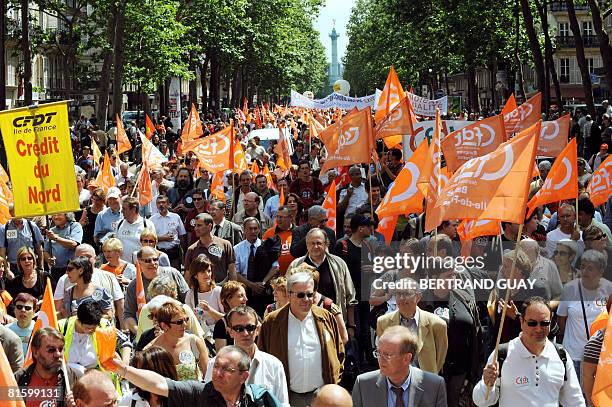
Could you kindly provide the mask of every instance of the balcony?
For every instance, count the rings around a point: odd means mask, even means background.
[[[575,38],[572,34],[567,36],[555,36],[557,48],[575,48],[576,43],[575,42]],[[595,35],[583,35],[582,37],[584,48],[594,48],[599,47],[599,38]]]
[[[549,5],[550,11],[555,12],[567,12],[567,5],[565,1],[552,1]],[[590,8],[588,4],[578,4],[577,5],[575,1],[574,6],[576,12],[585,11],[590,11]],[[601,9],[605,5],[605,0],[600,0],[599,3]]]

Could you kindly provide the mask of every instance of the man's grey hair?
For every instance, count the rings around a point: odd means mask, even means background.
[[[238,365],[238,369],[242,372],[249,371],[251,362],[251,358],[249,356],[244,350],[239,347],[233,345],[229,345],[222,348],[217,352],[217,357],[231,352],[237,352],[241,355]]]
[[[246,227],[247,223],[255,221],[259,229],[261,229],[261,224],[259,220],[257,218],[253,217],[247,217],[243,222],[243,227]]]
[[[150,297],[154,297],[158,295],[165,295],[172,298],[177,298],[178,292],[177,284],[171,275],[159,275],[150,281],[147,291]]]
[[[586,250],[583,254],[581,258],[581,262],[585,262],[585,261],[593,263],[597,265],[602,272],[604,271],[607,265],[607,258],[605,254],[596,250],[590,249],[591,250]]]
[[[541,170],[550,170],[552,166],[551,162],[547,160],[544,160],[538,164],[538,169]]]
[[[314,217],[326,216],[327,212],[326,211],[322,206],[318,205],[312,205],[308,210],[308,219],[310,219]]]
[[[291,291],[292,288],[294,284],[307,284],[311,282],[314,284],[314,280],[311,274],[306,272],[299,272],[297,273],[293,273],[287,277],[287,279],[286,288],[288,292]]]
[[[75,249],[75,253],[77,251],[81,252],[84,251],[91,253],[90,254],[96,255],[96,251],[92,245],[85,243],[81,243],[83,244],[79,244]]]
[[[308,231],[308,232],[306,236],[306,242],[310,241],[313,235],[320,234],[324,239],[326,246],[326,248],[329,243],[328,241],[328,237],[326,233],[323,229],[319,228],[313,228]]]

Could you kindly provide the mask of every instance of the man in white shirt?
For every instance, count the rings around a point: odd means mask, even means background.
[[[289,401],[287,389],[287,383],[282,364],[279,359],[268,353],[260,351],[255,343],[255,339],[258,335],[260,326],[256,312],[252,307],[242,305],[230,310],[226,317],[228,333],[234,341],[235,345],[244,350],[252,360],[249,372],[249,376],[246,384],[256,384],[265,388],[275,395],[284,407],[289,407]],[[209,362],[204,382],[211,382],[215,358],[211,358]]]
[[[122,211],[124,219],[119,222],[116,233],[116,237],[123,243],[123,254],[121,255],[121,259],[127,262],[132,262],[132,253],[135,251],[140,250],[141,246],[140,237],[142,230],[146,227],[156,233],[156,229],[152,222],[148,221],[148,223],[139,213],[139,202],[137,197],[128,197],[122,201]]]
[[[556,248],[556,245],[558,241],[566,239],[577,241],[580,251],[577,255],[580,255],[584,248],[584,243],[581,238],[581,232],[575,229],[576,215],[576,211],[573,205],[565,203],[559,207],[558,214],[558,218],[559,226],[555,229],[547,233],[546,242],[547,256],[551,258]]]
[[[368,201],[368,194],[362,181],[362,175],[361,170],[358,166],[354,166],[349,169],[349,174],[351,182],[347,187],[340,192],[337,208],[337,210],[346,214],[351,214],[355,212],[357,208],[358,208]]]
[[[166,195],[158,195],[156,201],[158,212],[151,216],[150,220],[153,224],[157,233],[158,242],[157,247],[159,250],[167,254],[170,261],[171,266],[179,270],[182,262],[181,255],[181,246],[186,252],[187,244],[187,234],[182,220],[178,214],[169,211],[169,201]]]
[[[500,407],[530,406],[547,407],[556,407],[560,404],[565,407],[586,406],[572,361],[567,354],[565,363],[560,359],[565,349],[558,349],[547,338],[550,331],[551,310],[547,301],[540,297],[532,297],[524,301],[520,318],[522,332],[519,337],[512,340],[507,344],[506,356],[501,368],[501,376],[498,372],[498,362],[493,360],[493,353],[489,358],[483,373],[483,377],[474,388],[472,396],[475,404],[480,407],[491,406],[499,402]],[[491,388],[487,398],[487,387]]]

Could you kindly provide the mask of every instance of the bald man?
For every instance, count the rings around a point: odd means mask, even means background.
[[[316,398],[313,401],[312,407],[352,407],[353,405],[351,396],[345,389],[338,385],[334,384],[329,384],[321,387],[317,394]]]
[[[73,398],[77,407],[94,407],[111,406],[116,405],[118,398],[117,392],[108,374],[95,370],[91,370],[79,379],[73,386]]]

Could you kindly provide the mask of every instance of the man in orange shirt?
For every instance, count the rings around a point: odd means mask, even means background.
[[[278,210],[276,216],[276,225],[266,231],[263,236],[263,241],[265,242],[277,235],[280,240],[280,252],[276,253],[277,258],[272,265],[270,272],[263,281],[269,281],[274,275],[278,274],[284,276],[290,263],[295,259],[290,253],[290,250],[292,238],[292,231],[294,226],[291,222],[291,216],[287,206],[281,206]],[[263,245],[267,247],[268,245]],[[269,245],[273,246],[277,245]]]

